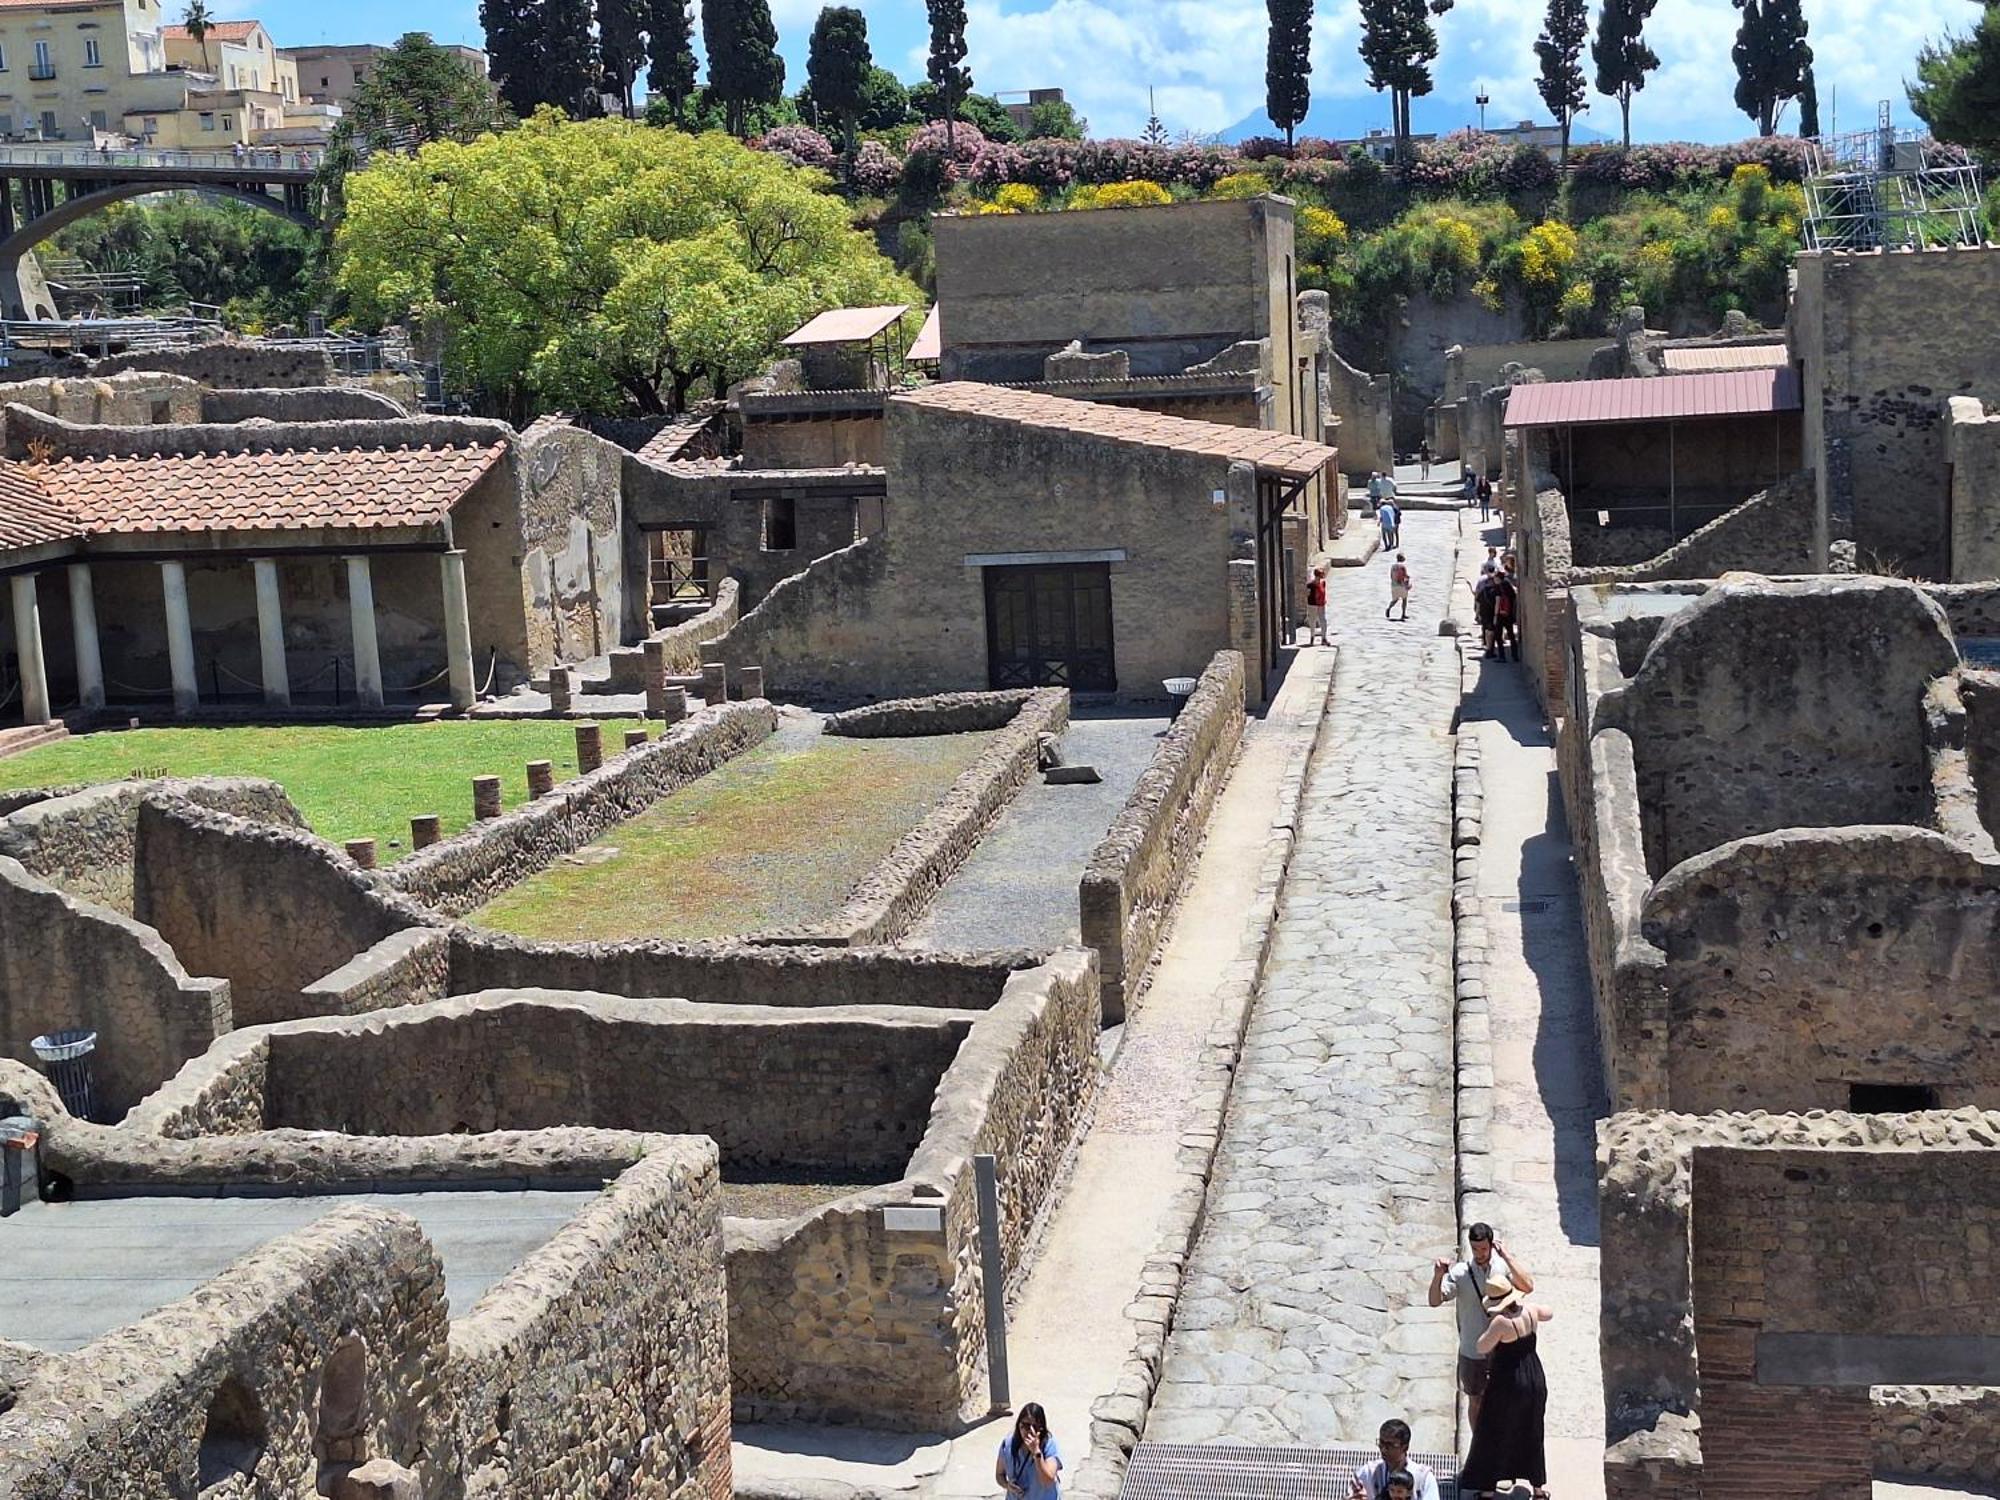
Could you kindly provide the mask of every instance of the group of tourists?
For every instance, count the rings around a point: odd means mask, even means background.
[[[1497,547],[1489,545],[1474,587],[1475,614],[1481,629],[1483,654],[1486,659],[1506,659],[1511,649],[1511,659],[1518,662],[1520,655],[1518,563],[1514,553],[1501,554]]]
[[[1480,508],[1482,522],[1490,521],[1493,493],[1492,483],[1486,475],[1468,470],[1461,476],[1460,502],[1468,507],[1476,503]]]

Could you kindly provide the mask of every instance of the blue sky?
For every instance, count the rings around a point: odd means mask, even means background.
[[[1171,131],[1218,132],[1262,109],[1265,0],[971,0],[969,38],[975,78],[983,91],[1063,86],[1100,135],[1136,133],[1146,117],[1149,86]],[[1819,66],[1823,123],[1846,130],[1873,124],[1877,100],[1893,99],[1899,119],[1907,116],[1901,85],[1923,40],[1974,22],[1978,9],[1966,0],[1805,0]],[[1634,106],[1634,138],[1731,140],[1752,132],[1750,122],[1734,108],[1728,47],[1737,19],[1730,0],[1660,0],[1648,33],[1664,64]],[[1436,93],[1414,105],[1418,130],[1447,130],[1473,121],[1473,97],[1483,87],[1490,96],[1489,125],[1544,115],[1534,91],[1533,42],[1543,15],[1539,0],[1462,0],[1438,22],[1443,46]],[[260,17],[282,45],[391,40],[405,30],[428,29],[439,39],[481,44],[476,0],[220,0],[217,14]],[[1354,47],[1358,33],[1355,0],[1319,0],[1310,130],[1347,135],[1387,123],[1387,102],[1367,88]],[[921,77],[926,22],[923,0],[859,0],[870,21],[876,59],[911,81]],[[806,40],[822,0],[772,0],[792,87],[802,81]],[[1596,95],[1582,125],[1615,137],[1619,120],[1614,102]]]

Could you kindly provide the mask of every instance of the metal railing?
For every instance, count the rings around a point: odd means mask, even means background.
[[[42,142],[0,143],[0,167],[16,166],[175,171],[243,171],[254,175],[272,172],[309,174],[317,169],[325,155],[323,148],[246,146],[238,150],[203,150],[145,147],[105,147]]]
[[[653,557],[651,564],[651,594],[653,603],[662,604],[683,601],[709,601],[714,597],[707,557]]]

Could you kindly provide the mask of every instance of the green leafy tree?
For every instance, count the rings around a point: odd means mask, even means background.
[[[1398,160],[1406,159],[1410,150],[1410,103],[1413,98],[1429,94],[1434,86],[1429,66],[1438,56],[1439,44],[1432,18],[1451,9],[1451,0],[1360,0],[1361,39],[1358,51],[1369,69],[1368,86],[1390,92],[1395,150]]]
[[[2000,4],[1985,4],[1980,20],[1969,37],[1946,36],[1942,42],[1927,44],[1918,57],[1916,81],[1905,85],[1911,106],[1937,139],[1952,142],[1987,153],[2000,152]]]
[[[1775,135],[1777,116],[1784,102],[1800,96],[1814,54],[1806,40],[1808,28],[1799,0],[1734,0],[1743,17],[1731,53],[1738,77],[1734,95],[1737,106],[1758,124],[1760,136]]]
[[[236,322],[257,325],[298,320],[323,297],[317,236],[308,229],[242,203],[178,196],[114,205],[58,232],[55,244],[96,271],[132,273],[139,281],[144,309],[163,312],[197,302],[226,306]]]
[[[648,34],[649,59],[648,85],[651,91],[665,101],[674,123],[683,123],[686,107],[696,91],[697,63],[693,48],[693,22],[688,0],[650,0]]]
[[[210,70],[211,66],[206,41],[208,35],[214,24],[214,18],[204,0],[191,0],[184,11],[182,24],[201,51],[204,72]]]
[[[1817,139],[1821,133],[1815,71],[1809,65],[1805,72],[1802,89],[1799,99],[1800,104],[1799,135],[1807,139]]]
[[[669,412],[758,371],[792,329],[826,307],[920,300],[817,176],[721,135],[652,129],[615,118],[570,123],[545,110],[517,129],[464,144],[438,142],[411,157],[379,156],[348,183],[349,211],[336,236],[336,277],[357,316],[369,324],[414,317],[441,321],[454,374],[482,393],[482,406],[518,421],[549,405],[585,411]]]
[[[1561,162],[1566,166],[1572,125],[1575,115],[1586,107],[1586,79],[1579,61],[1588,35],[1587,0],[1548,0],[1544,29],[1534,45],[1539,64],[1538,93],[1556,121],[1561,133]]]
[[[658,128],[676,128],[697,134],[709,131],[728,131],[729,107],[711,88],[698,88],[685,105],[680,119],[675,119],[671,109],[663,100],[651,100],[644,114],[645,123]],[[743,112],[743,133],[746,138],[753,138],[781,125],[806,122],[790,96],[783,96],[774,102],[748,105]]]
[[[1073,106],[1065,100],[1049,100],[1030,106],[1027,139],[1057,139],[1082,140],[1088,131],[1088,121],[1077,113]]]
[[[1631,107],[1633,96],[1644,88],[1647,74],[1659,67],[1659,58],[1643,40],[1643,30],[1658,0],[1604,0],[1599,16],[1596,38],[1592,46],[1597,92],[1617,99],[1620,105],[1623,143],[1628,150],[1631,143]]]
[[[848,6],[828,6],[821,11],[811,36],[807,69],[811,101],[839,124],[845,151],[851,156],[856,145],[860,117],[866,102],[866,91],[873,63],[865,18],[859,9]]]
[[[955,122],[959,116],[959,106],[972,91],[973,77],[964,60],[967,55],[966,30],[967,20],[964,0],[926,0],[931,34],[926,76],[937,92],[939,115],[945,122],[948,147],[953,143]]]
[[[777,35],[768,0],[701,0],[703,42],[708,57],[708,90],[724,103],[728,133],[743,138],[750,109],[758,104],[774,104],[782,99],[786,65],[776,51]]]
[[[648,62],[645,30],[651,16],[647,0],[595,0],[599,51],[606,90],[619,98],[621,115],[628,118],[633,114],[635,81]]]
[[[879,66],[870,67],[863,93],[864,100],[860,120],[862,130],[887,131],[910,122],[912,115],[909,91],[892,72]]]
[[[1266,108],[1273,125],[1283,130],[1288,148],[1293,144],[1296,126],[1305,118],[1310,104],[1311,40],[1314,0],[1267,0],[1268,30],[1266,80]]]
[[[512,123],[490,86],[456,54],[436,45],[428,33],[410,32],[374,64],[344,107],[343,117],[332,132],[324,160],[315,181],[322,217],[335,222],[343,210],[342,187],[345,177],[378,151],[409,151],[438,140],[466,142]]]

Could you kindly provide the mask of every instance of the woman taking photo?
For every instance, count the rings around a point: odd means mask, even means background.
[[[1062,1459],[1056,1442],[1050,1433],[1044,1409],[1036,1402],[1022,1405],[1012,1435],[1000,1444],[996,1462],[996,1478],[1012,1500],[1059,1500]]]

